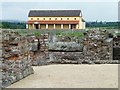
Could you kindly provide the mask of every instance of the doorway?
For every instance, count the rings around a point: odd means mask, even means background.
[[[113,48],[113,60],[119,60],[120,58],[120,48]]]
[[[35,24],[34,23],[35,29],[39,29],[39,24]]]
[[[71,29],[76,29],[76,24],[72,24],[71,27]]]

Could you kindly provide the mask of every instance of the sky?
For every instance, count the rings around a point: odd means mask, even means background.
[[[48,2],[47,1],[41,2],[34,2],[36,1],[28,2],[2,2],[2,5],[0,5],[0,11],[2,11],[2,14],[0,15],[0,19],[5,20],[14,20],[27,21],[28,17],[28,14],[30,10],[52,10],[50,9],[55,10],[53,9],[58,10],[62,9],[68,10],[66,9],[72,10],[70,9],[75,10],[73,9],[78,10],[82,10],[82,14],[84,19],[86,19],[84,20],[88,22],[91,21],[118,21],[118,2],[113,2],[114,0],[110,2],[103,2],[103,1],[101,2],[97,1],[97,2],[93,0],[93,2],[86,2],[88,1],[80,2],[77,1],[73,2],[75,0],[70,1],[72,2],[65,1],[67,2],[62,1],[64,2],[54,2],[56,1]]]

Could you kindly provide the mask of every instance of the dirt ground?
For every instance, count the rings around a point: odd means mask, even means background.
[[[8,87],[9,88],[118,88],[118,67],[117,63],[116,65],[107,64],[101,65],[82,65],[64,64],[57,65],[39,66],[34,66],[35,73],[27,77],[20,81],[15,83]]]

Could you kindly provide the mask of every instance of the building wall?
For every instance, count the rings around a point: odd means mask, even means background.
[[[29,29],[33,29],[33,25],[31,24],[29,24],[28,27]]]
[[[48,27],[48,29],[54,29],[54,24],[49,24]]]
[[[41,29],[45,29],[46,27],[46,25],[44,24],[42,24],[40,25]]]
[[[83,27],[82,28],[83,24],[82,26],[83,22],[82,24],[82,19],[81,17],[78,25],[79,28],[77,29],[82,29]]]
[[[86,23],[84,21],[83,24],[82,28],[85,29],[86,25]]]
[[[76,29],[79,29],[79,24],[77,24],[76,27]]]
[[[61,24],[56,24],[55,28],[60,29],[61,29]]]
[[[75,19],[80,21],[79,22],[76,26],[76,29],[85,29],[85,22],[82,22],[82,17],[31,17],[27,17],[29,18],[27,19],[32,21],[33,20],[57,20],[55,21],[60,20],[62,19],[60,18],[62,18],[63,22],[65,20],[69,20],[67,21],[72,20],[76,20],[74,19],[77,18]],[[45,25],[41,24],[40,27],[40,29],[46,29],[46,25],[44,24]],[[61,25],[57,24],[55,26],[56,29],[61,29]],[[48,29],[54,29],[54,25],[48,25]],[[69,25],[63,25],[63,29],[69,29]],[[29,24],[29,29],[34,29],[32,27],[34,26],[30,25]],[[32,18],[33,19],[31,19],[31,18]]]
[[[69,29],[69,24],[64,24],[63,27],[65,29]]]
[[[77,21],[78,19],[79,21],[81,17],[36,17],[28,17],[28,20],[31,20],[31,19],[32,18],[32,20],[37,20],[39,19],[38,18],[40,19],[38,20],[44,20],[44,19],[45,18],[45,20],[49,20],[51,19],[50,18],[52,19],[50,20],[56,20],[54,19],[57,18],[57,20],[61,20],[61,19],[62,18],[62,20],[68,20],[66,19],[69,18],[69,20],[75,20],[75,19],[74,18],[76,18]]]

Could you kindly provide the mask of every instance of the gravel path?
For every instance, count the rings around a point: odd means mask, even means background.
[[[109,65],[79,65],[67,64],[63,64],[61,65],[57,65],[39,66],[34,66],[35,73],[27,77],[20,81],[15,83],[8,87],[9,88],[117,88],[118,86],[118,65]]]

